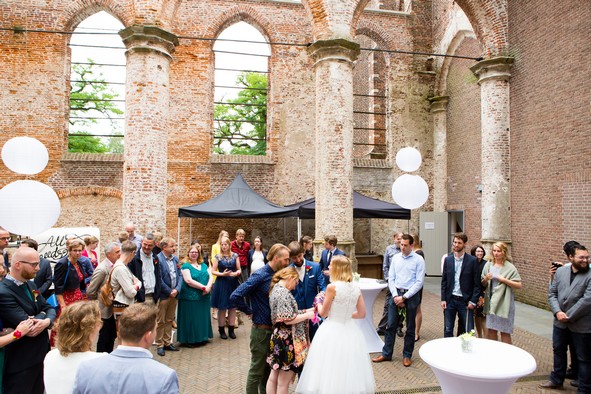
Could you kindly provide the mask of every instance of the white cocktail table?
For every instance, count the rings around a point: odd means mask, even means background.
[[[378,295],[387,285],[386,283],[378,283],[378,279],[366,278],[360,278],[358,284],[362,294],[366,309],[366,315],[364,319],[354,319],[362,331],[367,345],[368,353],[381,353],[384,343],[377,334],[373,321],[373,305]]]

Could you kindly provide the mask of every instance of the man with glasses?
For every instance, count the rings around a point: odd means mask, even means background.
[[[578,393],[591,393],[591,273],[589,269],[589,253],[583,245],[574,245],[568,255],[571,264],[563,266],[557,269],[548,296],[548,301],[555,318],[553,328],[553,343],[554,363],[550,378],[547,382],[540,384],[540,388],[553,389],[562,389],[567,367],[567,350],[570,337],[574,346],[578,362]]]
[[[11,345],[6,347],[4,371],[4,393],[37,393],[42,394],[44,390],[43,375],[43,361],[49,349],[49,338],[47,330],[52,326],[56,316],[55,310],[47,303],[45,299],[37,290],[35,285],[32,281],[39,269],[40,260],[38,252],[32,248],[27,247],[18,249],[13,256],[9,274],[0,284],[0,318],[4,327],[15,329],[21,321],[33,319],[33,328],[25,336],[16,329],[12,334],[15,340]]]
[[[10,233],[6,230],[4,228],[0,227],[0,253],[4,258],[4,264],[7,270],[10,266],[9,258],[7,250],[6,249],[8,246],[10,239]]]

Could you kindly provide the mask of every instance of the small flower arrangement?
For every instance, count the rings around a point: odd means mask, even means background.
[[[33,290],[34,302],[37,302],[37,298],[39,294],[40,294],[38,290]]]
[[[308,273],[312,268],[312,266],[308,265],[306,265],[305,268],[305,272]]]
[[[322,291],[318,293],[314,299],[313,305],[315,313],[313,318],[309,320],[314,324],[318,325],[321,321],[321,317],[317,314],[318,305],[322,305],[324,301],[325,297],[325,293],[326,292]]]
[[[469,332],[464,333],[459,336],[459,337],[461,341],[462,351],[466,353],[471,353],[473,349],[473,340],[475,333],[474,329],[473,329]]]
[[[353,272],[352,277],[353,275],[353,280],[354,282],[358,282],[360,281],[361,275],[357,272]]]

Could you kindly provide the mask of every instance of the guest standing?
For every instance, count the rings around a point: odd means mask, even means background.
[[[210,294],[212,286],[212,276],[209,271],[207,264],[204,263],[200,245],[196,243],[190,249],[188,255],[188,261],[181,266],[181,272],[183,277],[183,281],[178,299],[178,338],[179,342],[189,347],[194,347],[206,343],[213,335],[210,316]]]
[[[263,267],[267,262],[267,251],[263,249],[263,242],[261,236],[254,237],[253,245],[253,249],[249,250],[248,255],[248,269],[251,275],[255,271]]]
[[[269,263],[254,273],[247,281],[243,283],[232,293],[230,301],[231,305],[238,308],[247,315],[252,315],[252,327],[250,337],[250,343],[251,361],[248,374],[245,393],[250,394],[266,394],[266,385],[270,371],[269,365],[265,362],[269,352],[269,345],[272,331],[271,312],[269,302],[269,288],[274,273],[289,264],[289,251],[287,247],[281,244],[275,244],[269,250],[268,255]],[[250,300],[249,305],[244,301],[247,296]]]
[[[271,310],[271,319],[273,323],[273,330],[270,342],[270,354],[267,361],[271,368],[271,372],[266,387],[267,394],[288,393],[289,385],[293,378],[295,373],[301,371],[309,345],[309,339],[307,333],[308,320],[314,317],[314,309],[300,310],[296,301],[291,293],[299,281],[299,276],[294,267],[287,267],[274,274],[270,287],[270,297],[269,302]],[[298,245],[298,250],[300,246],[298,241],[293,242]]]
[[[178,257],[174,255],[176,244],[176,240],[165,236],[160,243],[161,253],[157,255],[161,278],[161,287],[158,305],[157,334],[156,339],[157,353],[160,357],[165,355],[165,350],[174,351],[179,351],[172,343],[172,325],[174,318],[178,301],[177,296],[180,291],[182,282],[182,276],[178,264]]]
[[[511,335],[513,331],[514,323],[515,306],[514,297],[514,289],[522,289],[522,284],[520,276],[515,266],[509,260],[507,245],[502,242],[497,242],[493,244],[492,250],[493,260],[487,263],[484,268],[482,274],[482,286],[486,288],[484,311],[486,318],[486,326],[488,330],[488,339],[498,340],[498,332],[500,331],[501,341],[506,343],[511,344]]]
[[[486,318],[484,314],[484,289],[481,285],[481,289],[474,315],[475,325],[476,332],[479,338],[486,338],[488,334],[486,327]],[[487,262],[484,258],[487,253],[481,245],[477,245],[472,248],[470,254],[476,257],[477,261],[477,272],[479,272],[479,276],[481,279],[483,269]]]
[[[231,242],[231,251],[237,255],[239,260],[241,274],[240,277],[242,283],[247,279],[249,275],[248,268],[248,253],[250,249],[250,244],[245,241],[245,237],[246,233],[243,229],[238,229],[236,232],[236,239]]]
[[[91,346],[96,340],[102,324],[98,301],[78,302],[65,307],[56,326],[57,336],[56,348],[50,351],[46,356],[44,362],[44,381],[47,394],[71,394],[76,374],[81,361],[98,358],[104,354],[91,351]]]
[[[15,340],[5,351],[4,382],[4,394],[18,394],[27,393],[40,394],[44,393],[43,372],[43,360],[49,349],[48,331],[51,327],[55,319],[55,310],[48,304],[41,294],[38,294],[32,280],[39,269],[39,253],[32,248],[25,247],[17,249],[13,256],[9,274],[0,283],[0,318],[5,328],[12,328],[16,330],[11,334]],[[32,327],[26,336],[18,327],[24,320],[32,320]]]
[[[135,297],[141,286],[141,282],[131,272],[127,265],[135,256],[137,245],[133,242],[128,240],[123,242],[121,246],[121,255],[114,265],[111,271],[111,285],[114,296],[114,308],[120,307],[120,308],[132,305],[135,301]],[[116,314],[115,318],[119,317]]]
[[[221,253],[213,257],[213,266],[212,275],[218,276],[213,291],[211,305],[218,310],[218,328],[221,339],[236,338],[234,331],[236,316],[236,308],[230,306],[230,296],[234,290],[238,287],[238,279],[241,274],[241,268],[239,259],[237,254],[231,252],[231,244],[229,238],[223,237],[221,241]],[[225,332],[226,316],[226,310],[228,313],[228,336]]]
[[[97,254],[95,250],[97,248],[99,240],[94,236],[89,236],[84,238],[85,247],[81,255],[89,259],[93,268],[93,269],[97,267],[98,263],[98,259]]]

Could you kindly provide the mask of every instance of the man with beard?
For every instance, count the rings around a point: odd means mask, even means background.
[[[293,241],[288,246],[291,265],[297,270],[299,277],[299,281],[292,293],[298,305],[298,309],[302,310],[306,310],[313,307],[314,300],[317,294],[321,291],[326,291],[326,286],[320,264],[304,259],[304,250],[299,242]],[[312,340],[319,325],[313,324],[310,320],[309,327],[310,340]]]
[[[561,389],[565,378],[567,363],[567,350],[569,337],[571,337],[575,348],[579,364],[578,373],[578,393],[591,393],[591,274],[589,270],[589,253],[583,245],[574,245],[569,260],[573,263],[557,269],[548,297],[550,307],[555,317],[553,328],[553,342],[554,364],[553,369],[547,382],[540,384],[540,388]]]
[[[33,321],[33,327],[25,336],[16,329],[12,334],[16,341],[6,347],[4,374],[4,393],[37,393],[42,394],[44,390],[43,375],[43,361],[49,349],[49,338],[47,330],[52,326],[56,316],[55,310],[51,307],[37,290],[35,285],[32,281],[39,269],[40,260],[38,252],[32,248],[24,247],[17,250],[13,256],[9,274],[0,284],[0,318],[4,327],[15,329],[22,321],[30,319]]]

